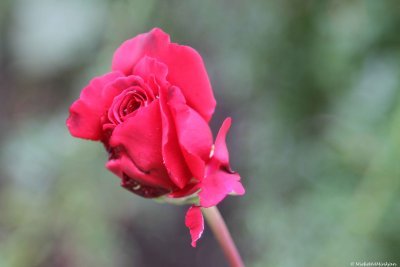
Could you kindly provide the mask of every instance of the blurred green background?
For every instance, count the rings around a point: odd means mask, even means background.
[[[334,1],[281,0],[231,1],[79,0],[60,1],[48,0],[0,0],[0,267],[23,267],[54,266],[60,267],[139,266],[228,266],[208,227],[196,250],[191,248],[189,235],[184,223],[185,207],[162,204],[142,199],[120,188],[118,179],[103,168],[107,156],[100,144],[71,138],[65,126],[69,106],[92,77],[109,71],[113,52],[122,41],[158,26],[170,34],[173,41],[192,46],[203,55],[218,104],[212,124],[214,134],[226,116],[233,116],[233,126],[228,138],[232,167],[240,172],[248,193],[243,197],[229,197],[219,206],[248,266],[350,266],[351,262],[375,261],[400,263],[400,4],[397,0]]]

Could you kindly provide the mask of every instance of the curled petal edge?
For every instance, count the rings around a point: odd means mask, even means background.
[[[186,214],[185,219],[185,224],[189,229],[191,237],[191,243],[192,247],[196,247],[196,243],[200,238],[201,237],[204,230],[204,219],[201,210],[202,209],[198,206],[192,205],[189,209]]]
[[[226,137],[231,125],[231,118],[227,118],[223,123],[216,138],[215,144],[211,158],[207,164],[207,169],[205,178],[201,182],[201,190],[199,193],[200,205],[203,207],[209,207],[217,205],[220,202],[229,194],[242,195],[246,192],[241,183],[239,174],[231,170],[229,164],[229,153],[226,144]]]

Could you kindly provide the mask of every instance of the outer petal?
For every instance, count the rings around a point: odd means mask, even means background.
[[[133,70],[133,74],[141,77],[147,82],[153,78],[153,77],[162,85],[166,83],[166,78],[168,73],[168,69],[166,65],[158,61],[157,59],[146,56],[144,56],[136,65]]]
[[[200,239],[201,236],[204,230],[204,221],[202,213],[200,207],[195,206],[191,206],[193,207],[190,207],[186,214],[185,221],[185,225],[189,228],[191,236],[192,241],[191,244],[193,247],[196,247],[196,243],[198,239]]]
[[[110,100],[103,98],[103,91],[106,86],[123,75],[119,72],[113,72],[94,78],[82,91],[79,99],[73,103],[70,109],[70,115],[66,123],[71,135],[81,138],[95,140],[100,140],[102,131],[101,122],[101,118],[105,113],[107,108],[106,104]]]
[[[202,181],[201,190],[199,193],[200,203],[201,207],[209,207],[217,205],[221,201],[229,194],[232,193],[239,195],[242,195],[246,192],[240,182],[240,176],[236,173],[230,173],[226,171],[220,170],[208,176]]]
[[[195,183],[191,183],[186,186],[185,188],[171,192],[168,196],[170,198],[180,198],[189,196],[199,191],[200,187],[200,182],[199,184],[197,180]]]
[[[186,163],[180,148],[174,122],[172,116],[172,115],[167,103],[167,95],[166,88],[160,88],[160,102],[163,134],[162,135],[162,153],[165,165],[168,171],[170,177],[179,188],[184,188],[189,181],[191,179],[192,175]]]
[[[121,185],[126,188],[133,192],[134,188],[129,188],[129,181],[127,181],[127,178],[137,181],[136,185],[141,185],[141,187],[145,186],[149,186],[157,188],[164,189],[163,195],[170,191],[171,185],[168,180],[160,179],[163,174],[156,170],[149,172],[144,172],[143,170],[138,168],[128,155],[122,153],[119,158],[114,159],[110,159],[106,164],[106,168],[121,178]],[[134,192],[145,197],[148,197],[138,192]],[[141,189],[140,187],[136,189]]]
[[[178,141],[187,164],[192,172],[193,176],[199,180],[202,180],[204,176],[205,164],[209,157],[212,145],[212,133],[206,121],[195,111],[186,104],[184,97],[178,87],[170,87],[168,91],[168,102],[175,124],[178,137]]]
[[[201,183],[201,190],[199,193],[200,202],[201,206],[206,207],[214,206],[224,199],[226,195],[233,193],[234,194],[241,195],[245,194],[245,190],[240,182],[240,175],[230,170],[229,163],[229,155],[226,144],[226,136],[231,124],[231,119],[227,118],[223,123],[218,133],[215,143],[214,152],[212,158],[207,164],[207,172],[206,176]]]
[[[170,83],[179,87],[187,100],[187,104],[195,110],[208,122],[211,118],[215,108],[216,103],[211,86],[202,58],[195,50],[190,47],[176,44],[171,44],[169,51],[161,60],[167,64],[169,69],[169,74],[167,78]]]
[[[226,137],[231,125],[231,118],[229,117],[224,120],[224,121],[217,135],[215,142],[213,157],[215,159],[217,159],[220,163],[225,165],[229,165],[229,154],[226,143]]]
[[[150,105],[139,110],[137,114],[116,127],[111,137],[110,143],[111,147],[117,147],[125,153],[127,157],[122,157],[118,163],[124,168],[123,164],[129,159],[132,164],[131,173],[130,175],[148,185],[159,186],[170,188],[174,188],[174,184],[170,180],[163,163],[161,148],[161,136],[162,134],[159,101],[155,100]]]
[[[133,38],[126,41],[121,44],[119,48],[115,51],[112,62],[112,69],[115,70],[121,71],[127,75],[131,74],[133,70],[135,65],[139,62],[142,57],[147,55],[154,58],[160,59],[157,55],[162,55],[167,53],[170,42],[169,36],[160,29],[156,28],[147,33],[140,34]]]
[[[168,35],[160,29],[156,28],[147,33],[141,34],[131,39],[124,42],[116,51],[113,58],[112,69],[121,71],[128,75],[132,73],[134,67],[142,57],[146,55],[155,58],[163,63],[167,65],[169,71],[167,79],[170,83],[179,87],[182,91],[189,105],[193,108],[207,121],[209,121],[214,111],[216,103],[204,64],[200,55],[191,47],[170,43],[170,39]]]

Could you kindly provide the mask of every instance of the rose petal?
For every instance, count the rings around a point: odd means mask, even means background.
[[[144,55],[152,57],[165,64],[168,68],[168,74],[167,79],[170,83],[179,87],[187,100],[188,105],[195,109],[206,121],[209,121],[214,111],[216,103],[204,64],[200,55],[191,47],[170,43],[169,35],[164,32],[160,29],[156,28],[147,33],[141,34],[131,39],[126,41],[118,48],[114,54],[112,65],[112,69],[121,71],[127,75],[131,74],[135,66]]]
[[[168,104],[174,119],[176,129],[178,137],[178,141],[181,147],[182,152],[187,164],[192,172],[193,176],[199,180],[203,179],[204,175],[205,163],[208,160],[212,145],[212,133],[206,121],[195,111],[186,104],[184,97],[178,88],[173,86],[168,89]]]
[[[126,153],[132,163],[137,168],[132,171],[132,176],[142,179],[142,181],[151,185],[159,186],[161,184],[170,188],[174,188],[174,185],[170,180],[167,172],[164,166],[163,161],[161,147],[161,138],[162,134],[161,125],[160,109],[158,100],[154,100],[149,106],[140,109],[135,116],[131,117],[121,124],[116,127],[111,137],[110,143],[111,147],[117,147]],[[124,157],[123,160],[127,161]],[[125,162],[119,162],[123,164]]]
[[[162,135],[162,155],[164,160],[165,166],[167,169],[171,179],[180,189],[184,188],[191,178],[192,174],[188,168],[180,148],[176,131],[171,112],[167,104],[167,95],[166,88],[160,88],[160,102],[163,134]]]
[[[218,160],[221,164],[229,166],[229,154],[226,143],[226,136],[231,126],[231,118],[229,117],[224,120],[224,121],[217,135],[215,142],[214,149],[213,158]]]
[[[147,55],[154,58],[159,59],[157,55],[164,54],[168,52],[168,48],[170,41],[169,35],[165,33],[160,29],[156,28],[147,33],[143,33],[138,35],[131,39],[127,40],[120,45],[115,52],[113,57],[112,64],[112,69],[121,71],[127,75],[131,74],[135,66],[142,57]]]
[[[221,170],[209,175],[202,181],[201,186],[201,191],[199,192],[200,204],[203,207],[209,207],[217,205],[221,201],[229,194],[234,193],[238,195],[242,195],[246,192],[240,182],[240,176],[236,173],[229,173],[225,171]]]
[[[167,196],[170,198],[178,198],[187,197],[199,191],[200,187],[200,183],[196,182],[197,183],[191,183],[186,186],[183,189],[172,192]]]
[[[176,44],[171,44],[169,51],[162,59],[168,66],[169,72],[167,79],[170,83],[179,87],[187,100],[187,104],[195,110],[208,122],[211,118],[215,108],[216,104],[211,86],[202,58],[197,52],[197,51],[187,46],[183,46]]]
[[[71,105],[70,110],[70,115],[66,123],[71,135],[81,138],[93,140],[100,140],[102,137],[102,132],[101,117],[106,113],[108,99],[104,98],[102,94],[105,87],[116,80],[117,78],[123,75],[119,72],[112,72],[92,79],[88,86],[85,87],[81,93],[80,98]]]
[[[223,123],[218,133],[215,143],[213,155],[209,162],[207,164],[207,174],[201,183],[201,191],[199,192],[200,204],[204,207],[209,207],[217,205],[221,201],[229,194],[243,195],[245,191],[240,181],[240,175],[230,170],[229,163],[229,153],[226,144],[226,136],[231,125],[231,119],[227,118]]]
[[[166,78],[168,73],[168,69],[166,65],[157,60],[157,59],[146,56],[144,56],[136,65],[134,68],[133,74],[141,77],[147,82],[152,79],[152,77],[156,78],[160,85],[162,85],[166,83]]]
[[[131,87],[137,86],[139,87],[145,92],[149,99],[153,99],[154,98],[154,94],[152,90],[145,84],[143,79],[140,77],[135,75],[131,75],[129,76],[125,76],[117,78],[115,81],[107,85],[104,89],[101,96],[104,100],[107,106],[111,106],[116,96],[117,96],[122,92],[127,89]]]
[[[196,247],[196,243],[198,239],[200,239],[201,236],[204,230],[204,221],[202,213],[200,207],[194,206],[194,205],[189,208],[189,209],[186,214],[185,221],[185,225],[189,228],[192,241],[191,244],[194,247]]]
[[[129,177],[138,181],[143,184],[151,186],[163,188],[167,189],[171,189],[171,184],[168,179],[159,179],[165,175],[162,171],[158,170],[154,170],[151,172],[143,172],[143,170],[138,168],[128,155],[122,153],[119,157],[114,159],[110,159],[106,164],[106,168],[116,175],[122,179],[124,179],[124,174]]]

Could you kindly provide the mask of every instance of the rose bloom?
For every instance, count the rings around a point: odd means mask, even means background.
[[[168,35],[160,29],[156,28],[147,33],[141,34],[125,42],[116,50],[112,62],[112,71],[94,79],[81,91],[80,98],[71,105],[67,126],[71,134],[76,137],[102,142],[109,155],[106,167],[121,179],[121,186],[131,192],[146,198],[158,198],[162,197],[166,200],[186,200],[193,204],[186,216],[186,224],[191,233],[193,247],[205,228],[200,207],[209,207],[217,205],[228,194],[244,195],[244,189],[240,182],[240,176],[231,170],[229,164],[229,156],[225,141],[231,122],[230,117],[224,121],[213,145],[213,138],[208,123],[214,111],[216,103],[202,58],[195,50],[190,47],[171,43]]]

